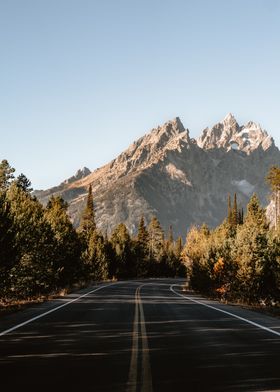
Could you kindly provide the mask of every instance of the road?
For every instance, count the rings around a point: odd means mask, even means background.
[[[2,392],[25,391],[124,391],[128,392],[199,391],[280,391],[280,320],[234,306],[229,306],[183,291],[182,280],[158,279],[99,284],[63,298],[31,307],[19,312],[0,317],[0,387]]]

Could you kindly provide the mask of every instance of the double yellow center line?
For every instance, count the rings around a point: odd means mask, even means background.
[[[133,325],[132,346],[130,367],[128,383],[127,384],[127,392],[136,392],[138,389],[142,392],[152,392],[152,380],[150,363],[148,342],[145,321],[144,312],[140,294],[140,290],[145,285],[141,285],[136,289],[135,296],[135,312]],[[141,344],[142,350],[138,350]],[[136,388],[140,384],[140,389]],[[139,365],[141,360],[141,367]]]

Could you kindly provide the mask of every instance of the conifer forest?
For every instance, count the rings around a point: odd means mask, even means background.
[[[146,223],[143,216],[139,222],[137,233],[132,236],[122,222],[108,235],[99,231],[95,224],[94,196],[89,186],[86,206],[82,214],[79,227],[74,228],[67,213],[67,203],[60,197],[51,197],[45,208],[32,193],[31,183],[23,173],[16,178],[14,174],[15,170],[6,160],[2,160],[0,168],[0,296],[2,304],[17,300],[37,298],[90,283],[96,281],[156,277],[183,277],[191,289],[212,296],[228,300],[235,300],[247,303],[261,303],[278,306],[280,297],[280,229],[279,214],[280,168],[272,167],[265,180],[269,183],[275,204],[275,220],[268,222],[265,210],[261,205],[256,194],[252,196],[248,206],[240,206],[236,195],[228,195],[228,214],[220,226],[212,229],[204,225],[200,227],[194,226],[189,230],[185,239],[173,237],[172,226],[165,234],[156,216]]]

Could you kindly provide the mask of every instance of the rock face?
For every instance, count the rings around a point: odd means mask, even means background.
[[[135,142],[113,161],[91,173],[86,169],[65,181],[57,187],[35,193],[44,204],[52,194],[60,194],[69,204],[69,213],[75,225],[77,225],[86,200],[88,185],[92,184],[95,203],[97,225],[100,229],[109,233],[119,222],[124,222],[133,234],[136,230],[142,213],[148,222],[152,215],[156,215],[165,229],[171,224],[176,235],[184,236],[191,225],[206,223],[212,227],[222,222],[227,213],[227,195],[237,193],[240,204],[245,207],[251,195],[256,191],[265,206],[268,202],[268,187],[264,180],[270,167],[280,164],[280,153],[273,140],[259,125],[252,122],[239,126],[233,115],[229,113],[223,121],[203,131],[202,135],[197,141],[191,138],[178,117],[155,129]]]
[[[228,150],[232,149],[244,151],[248,155],[261,146],[264,150],[268,150],[274,143],[273,139],[257,124],[251,121],[240,127],[231,113],[229,113],[222,122],[220,122],[212,128],[206,128],[203,132],[202,136],[198,139],[198,144],[201,148],[205,149],[222,148]]]
[[[86,194],[86,190],[83,190],[79,188],[75,187],[75,183],[88,175],[92,172],[88,168],[84,167],[78,170],[76,174],[62,182],[60,185],[53,187],[47,190],[35,190],[33,194],[44,204],[46,204],[50,197],[54,195],[61,195],[67,202],[71,203],[75,197],[81,194]],[[74,185],[72,188],[72,184]]]

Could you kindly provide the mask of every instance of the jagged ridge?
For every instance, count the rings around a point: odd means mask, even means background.
[[[233,115],[230,112],[224,119],[224,120],[218,123],[211,128],[207,128],[203,131],[202,136],[198,138],[197,142],[200,147],[204,149],[223,148],[230,150],[232,147],[249,154],[261,146],[265,150],[274,145],[274,141],[260,125],[254,122],[250,121],[245,125],[241,126],[240,127]]]
[[[268,191],[264,178],[270,166],[280,162],[280,153],[273,140],[258,124],[250,122],[240,127],[233,115],[229,114],[220,122],[210,128],[206,128],[198,140],[191,139],[189,133],[178,117],[153,130],[132,144],[129,148],[108,164],[87,175],[84,171],[80,178],[67,180],[59,186],[37,195],[45,203],[51,194],[60,193],[70,204],[69,211],[74,223],[78,225],[79,217],[84,205],[88,185],[92,184],[95,202],[97,223],[102,230],[111,231],[114,226],[122,221],[126,223],[131,232],[135,231],[142,213],[148,221],[153,214],[157,215],[165,228],[172,224],[176,233],[184,235],[190,224],[200,224],[205,222],[212,226],[219,224],[225,215],[227,194],[237,192],[241,203],[245,206],[251,194],[256,191],[260,194],[261,200],[265,204]]]

